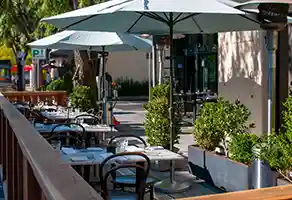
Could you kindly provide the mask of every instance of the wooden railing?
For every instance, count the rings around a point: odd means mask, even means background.
[[[38,132],[34,128],[26,118],[16,110],[12,104],[0,93],[0,161],[2,172],[1,176],[6,189],[5,188],[6,199],[11,200],[92,200],[102,200],[99,194],[85,182],[83,178],[74,171],[71,166],[62,161],[58,152],[54,150]]]
[[[292,185],[287,185],[285,186],[280,186],[268,188],[252,190],[241,191],[237,192],[232,192],[214,195],[199,196],[197,197],[181,198],[177,200],[292,200]]]
[[[39,102],[47,102],[50,104],[52,104],[54,102],[59,105],[66,105],[67,99],[67,95],[66,91],[9,91],[7,92],[2,92],[2,93],[5,97],[11,101],[24,101],[29,102],[32,104],[36,104]]]

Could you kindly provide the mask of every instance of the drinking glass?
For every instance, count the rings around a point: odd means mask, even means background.
[[[53,148],[60,151],[61,149],[61,141],[59,140],[55,140],[51,142],[51,144]]]

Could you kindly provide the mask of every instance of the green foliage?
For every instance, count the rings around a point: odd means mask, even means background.
[[[230,102],[219,98],[217,102],[211,102],[205,103],[200,111],[200,117],[195,121],[194,132],[194,136],[195,140],[200,147],[207,150],[212,151],[218,146],[222,140],[224,147],[227,151],[228,145],[226,142],[226,138],[234,135],[244,133],[247,131],[247,127],[246,123],[250,114],[248,110],[243,104]]]
[[[38,38],[52,34],[52,32],[56,30],[55,27],[45,23],[40,23],[40,20],[45,17],[58,14],[72,10],[71,1],[57,0],[2,0],[0,3],[0,43],[5,45],[9,48],[12,48],[14,52],[21,50],[28,52],[29,48],[26,44]]]
[[[58,79],[51,81],[50,84],[47,85],[46,88],[47,91],[68,91],[66,92],[70,93],[72,89],[72,81],[65,79]]]
[[[115,82],[117,83],[118,87],[118,95],[121,96],[148,96],[149,89],[148,81],[136,81],[132,79],[124,78],[118,78]]]
[[[91,107],[91,92],[90,87],[80,85],[82,86],[77,86],[73,88],[73,92],[70,95],[70,99],[71,105],[73,108],[77,108],[81,110],[80,111],[84,112],[88,111]]]
[[[232,136],[231,141],[229,144],[229,148],[230,158],[233,160],[246,164],[250,164],[251,160],[252,162],[253,154],[253,147],[258,143],[259,139],[257,135],[248,133],[245,133],[241,134],[237,134]]]
[[[170,88],[170,86],[167,82],[166,84],[162,84],[158,85],[151,89],[151,93],[150,98],[153,99],[151,98],[155,99],[153,98],[164,97],[169,98]]]
[[[57,79],[52,81],[46,86],[46,90],[49,91],[57,91],[64,90],[63,87],[64,89],[63,85],[64,87],[64,80],[60,79]]]
[[[145,125],[145,131],[147,138],[148,143],[153,146],[158,146],[156,145],[162,146],[165,148],[169,148],[170,142],[170,131],[169,108],[169,103],[167,98],[165,97],[158,97],[154,99],[153,99],[148,103],[147,108],[147,113],[146,113],[144,125]],[[179,136],[178,135],[180,132],[180,123],[181,119],[178,115],[174,116],[174,130],[173,141],[174,143],[178,143]]]
[[[275,134],[275,133],[269,135],[263,136],[261,145],[260,146],[261,151],[260,152],[260,159],[265,161],[269,163],[271,168],[274,169],[278,170],[280,172],[285,173],[285,171],[291,171],[292,169],[292,98],[290,95],[286,100],[283,105],[285,106],[286,110],[283,112],[284,120],[283,128],[285,128],[285,132],[284,133],[280,132],[279,134]]]
[[[283,117],[284,121],[283,127],[285,128],[286,132],[285,134],[290,143],[292,143],[292,96],[289,96],[284,103],[285,104],[283,104],[286,109],[283,113]]]
[[[259,144],[260,151],[259,158],[264,161],[268,162],[271,168],[280,171],[292,170],[292,147],[291,143],[287,138],[286,134],[280,133],[277,136],[274,132],[273,134],[264,136],[262,137],[262,141],[260,145]]]
[[[10,61],[12,65],[16,64],[15,57],[11,48],[7,48],[5,45],[1,45],[3,46],[0,46],[0,60],[10,60]]]

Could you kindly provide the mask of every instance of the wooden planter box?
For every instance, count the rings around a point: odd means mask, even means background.
[[[223,156],[217,155],[211,152],[206,151],[198,147],[192,146],[188,146],[188,160],[191,172],[196,176],[201,179],[205,180],[206,182],[226,191],[230,192],[235,191],[245,190],[252,189],[252,172],[251,167],[244,164],[233,161]]]

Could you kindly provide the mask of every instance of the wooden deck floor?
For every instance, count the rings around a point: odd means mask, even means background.
[[[192,185],[191,186],[188,190],[180,193],[168,194],[161,193],[157,191],[155,191],[155,196],[157,200],[171,200],[179,198],[188,197],[199,196],[213,194],[218,194],[224,192],[206,183],[202,180],[197,179],[197,178],[188,172],[188,170],[183,170],[181,171],[177,171],[175,174],[175,180],[179,181],[180,182],[188,182]],[[169,176],[169,172],[162,172],[156,173],[158,172],[152,172],[151,175],[161,180],[167,179]]]

